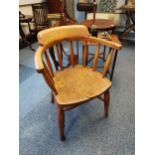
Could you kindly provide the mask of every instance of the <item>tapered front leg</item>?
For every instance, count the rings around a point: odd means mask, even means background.
[[[110,94],[108,89],[104,94],[104,107],[105,117],[108,117],[108,113],[110,101]]]
[[[65,140],[64,132],[64,128],[65,124],[64,125],[65,121],[64,123],[65,118],[64,111],[62,107],[61,106],[57,106],[57,111],[58,123],[60,135],[60,140],[63,141]]]

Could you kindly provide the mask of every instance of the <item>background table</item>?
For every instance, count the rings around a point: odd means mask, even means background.
[[[29,46],[33,52],[34,51],[35,51],[32,47],[30,42],[28,41],[24,32],[22,28],[21,23],[27,23],[28,25],[29,30],[30,34],[30,38],[31,37],[31,33],[30,22],[31,22],[33,17],[31,16],[25,15],[22,17],[19,16],[19,30],[22,41],[29,45]]]
[[[81,22],[81,24],[86,26],[90,31],[96,31],[92,33],[95,34],[97,37],[97,32],[100,31],[110,31],[111,29],[112,33],[114,33],[114,29],[116,25],[115,24],[113,20],[109,19],[95,19],[95,21],[92,19],[88,19],[90,20],[85,20]]]
[[[123,37],[133,30],[135,33],[135,20],[133,16],[134,16],[135,12],[135,5],[125,5],[121,7],[121,9],[123,12],[124,10],[127,18],[127,21],[129,24],[130,25],[126,26],[125,30],[120,34],[119,38],[122,39],[123,39]]]

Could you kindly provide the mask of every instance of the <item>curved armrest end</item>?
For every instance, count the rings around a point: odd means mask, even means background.
[[[42,56],[44,49],[43,47],[39,47],[36,52],[35,55],[34,60],[35,58],[35,69],[36,69],[38,73],[42,73],[42,72],[44,68],[43,61],[42,60]]]

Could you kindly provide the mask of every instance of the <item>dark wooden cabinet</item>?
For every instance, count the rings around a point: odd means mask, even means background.
[[[63,12],[63,0],[48,0],[47,3],[48,3],[49,13],[58,13]]]

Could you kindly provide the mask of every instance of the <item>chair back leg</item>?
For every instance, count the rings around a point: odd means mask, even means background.
[[[108,113],[110,100],[110,94],[108,89],[104,94],[104,114],[106,118],[108,117]]]

